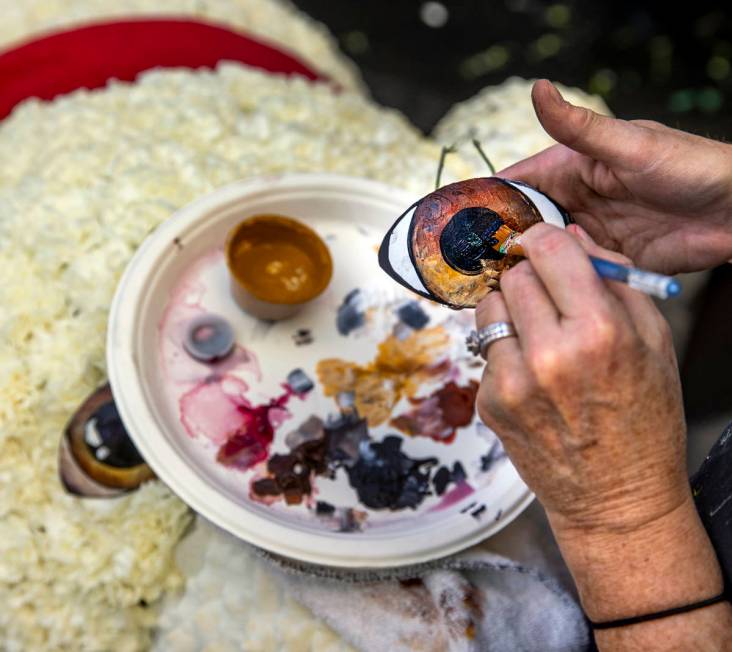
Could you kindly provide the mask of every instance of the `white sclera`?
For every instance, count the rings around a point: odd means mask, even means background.
[[[395,273],[416,292],[430,295],[420,279],[409,255],[410,246],[409,241],[410,226],[416,209],[416,205],[402,216],[391,234],[389,243],[388,254],[389,261]]]
[[[522,183],[509,180],[504,180],[529,198],[534,204],[546,223],[563,228],[565,227],[564,218],[554,202],[541,192],[529,186]]]

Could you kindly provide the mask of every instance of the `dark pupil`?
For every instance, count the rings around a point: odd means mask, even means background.
[[[492,248],[497,242],[494,234],[504,223],[497,213],[487,208],[481,207],[470,207],[458,211],[447,224],[441,233],[440,244],[443,257],[450,266],[463,273],[472,275],[480,273],[483,268],[481,260],[499,260],[505,256]]]
[[[119,416],[114,402],[110,402],[103,405],[89,418],[95,421],[94,427],[102,440],[102,445],[107,447],[111,452],[102,462],[111,466],[123,468],[134,466],[143,463],[143,460],[129,437]]]

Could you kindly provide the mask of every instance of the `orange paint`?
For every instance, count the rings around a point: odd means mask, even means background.
[[[279,304],[299,304],[313,299],[326,288],[332,275],[332,259],[324,242],[312,229],[300,222],[290,218],[274,215],[261,215],[246,219],[230,233],[226,247],[226,257],[230,272],[242,287],[262,301]]]
[[[403,396],[413,397],[423,382],[448,372],[450,364],[447,354],[450,343],[450,336],[442,326],[415,331],[403,340],[391,335],[379,344],[377,357],[366,365],[362,365],[336,358],[321,360],[315,369],[326,396],[336,396],[341,392],[353,392],[356,410],[367,420],[369,427],[378,426],[388,420],[394,407]]]

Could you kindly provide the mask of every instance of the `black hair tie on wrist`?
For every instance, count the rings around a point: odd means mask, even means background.
[[[593,629],[598,630],[607,629],[631,625],[664,618],[710,606],[728,599],[724,591],[722,593],[714,597],[701,601],[687,605],[673,608],[658,612],[644,615],[603,622],[595,622],[588,619]]]

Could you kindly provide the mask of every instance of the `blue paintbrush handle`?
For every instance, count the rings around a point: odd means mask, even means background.
[[[626,266],[603,259],[590,256],[590,259],[595,269],[602,278],[622,282],[635,289],[663,299],[680,295],[681,290],[681,283],[672,277],[659,274],[648,271]]]

